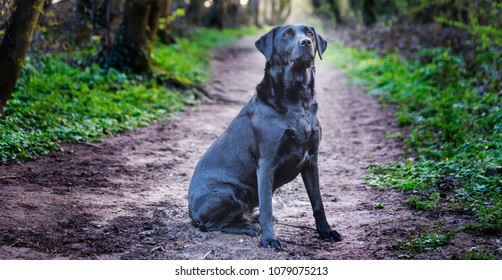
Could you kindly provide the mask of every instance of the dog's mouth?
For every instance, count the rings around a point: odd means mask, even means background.
[[[312,54],[302,54],[304,55],[297,56],[291,59],[290,66],[296,68],[309,68],[314,60],[314,55]]]
[[[293,51],[291,59],[290,64],[291,67],[300,68],[307,68],[311,66],[315,58],[315,56],[313,48],[297,48]]]

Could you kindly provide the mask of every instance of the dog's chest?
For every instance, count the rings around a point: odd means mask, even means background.
[[[290,126],[291,134],[291,141],[290,145],[296,145],[300,147],[308,145],[312,138],[315,131],[315,123],[311,119],[307,118],[300,118],[297,122]]]
[[[302,115],[291,118],[281,137],[279,143],[279,147],[277,151],[277,156],[280,162],[277,175],[282,184],[294,179],[309,161],[310,157],[316,152],[318,147],[320,136],[319,128],[317,126],[317,120],[315,114],[312,115]]]
[[[290,128],[293,130],[291,140],[289,145],[297,149],[293,149],[294,156],[303,158],[307,154],[318,144],[316,140],[318,133],[318,129],[316,125],[316,118],[311,116],[307,116],[296,120],[298,121]]]
[[[295,140],[296,144],[308,144],[315,135],[318,130],[317,123],[317,103],[313,103],[308,109],[293,113],[288,117],[288,128],[295,132],[292,135]]]

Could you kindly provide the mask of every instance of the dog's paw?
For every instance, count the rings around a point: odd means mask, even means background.
[[[255,225],[250,225],[252,224],[248,225],[246,231],[245,230],[244,234],[254,237],[257,236],[261,234],[261,229]]]
[[[262,240],[261,244],[263,248],[274,248],[275,250],[282,251],[283,249],[281,243],[276,239],[262,239]]]
[[[318,231],[322,239],[324,240],[338,242],[342,240],[342,236],[336,231],[330,228],[325,229],[321,230]]]

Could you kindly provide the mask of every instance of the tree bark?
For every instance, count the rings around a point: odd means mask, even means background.
[[[31,43],[32,38],[38,19],[43,7],[44,0],[16,0],[14,5],[15,9],[8,22],[5,34],[0,47],[0,112],[2,111],[5,104],[10,97],[15,86],[28,49]]]
[[[151,70],[150,55],[155,41],[158,24],[158,20],[160,13],[159,4],[159,0],[126,0],[124,16],[114,43],[109,52],[105,53],[102,62],[102,66],[130,70],[136,73],[145,73]]]
[[[123,58],[125,58],[127,62],[127,66],[130,67],[133,72],[146,72],[149,68],[149,61],[147,51],[147,27],[149,15],[151,8],[147,0],[128,0],[126,3],[126,9],[121,28],[123,39],[122,46],[116,46],[124,48],[127,52]]]

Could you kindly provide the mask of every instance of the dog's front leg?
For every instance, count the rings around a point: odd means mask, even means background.
[[[301,173],[311,204],[316,224],[316,228],[322,239],[332,241],[341,241],[342,239],[340,234],[331,228],[327,221],[324,210],[324,208],[320,191],[319,178],[318,166],[317,161],[317,153],[311,157],[310,162],[304,169]]]
[[[259,207],[260,212],[259,217],[259,221],[262,231],[262,240],[261,245],[265,248],[269,248],[271,247],[278,250],[282,250],[281,243],[276,239],[273,226],[273,218],[272,203],[274,172],[273,164],[268,159],[260,159],[258,165],[257,173],[258,185]]]

